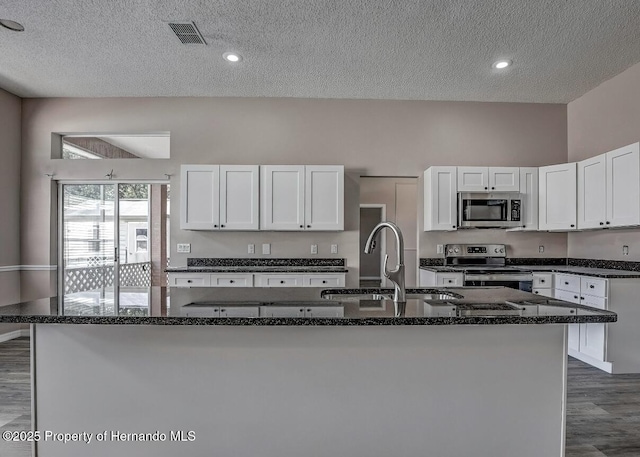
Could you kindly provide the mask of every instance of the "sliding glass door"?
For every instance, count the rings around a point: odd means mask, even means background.
[[[119,183],[99,184],[81,184],[61,184],[61,221],[60,310],[67,315],[149,315],[151,277],[151,263],[150,184]]]

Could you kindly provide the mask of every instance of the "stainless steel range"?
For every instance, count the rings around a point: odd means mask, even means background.
[[[532,287],[533,275],[531,271],[519,269],[519,268],[506,266],[507,249],[505,245],[497,244],[457,244],[445,246],[445,265],[453,270],[464,272],[464,286],[502,286],[531,292]]]

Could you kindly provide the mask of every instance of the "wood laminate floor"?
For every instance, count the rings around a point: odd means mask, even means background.
[[[611,375],[569,357],[568,377],[566,457],[640,457],[640,374],[626,375]],[[30,358],[28,338],[20,338],[11,341],[0,343],[0,433],[6,430],[30,430]],[[31,457],[30,445],[11,443],[0,440],[0,457]]]

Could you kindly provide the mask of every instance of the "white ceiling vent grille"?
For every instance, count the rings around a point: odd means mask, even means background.
[[[206,44],[202,36],[193,22],[189,21],[190,22],[170,22],[169,25],[180,41],[184,44]]]

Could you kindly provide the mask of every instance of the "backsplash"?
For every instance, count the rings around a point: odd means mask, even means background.
[[[232,266],[326,266],[345,267],[345,258],[187,258],[187,266],[192,267]]]

